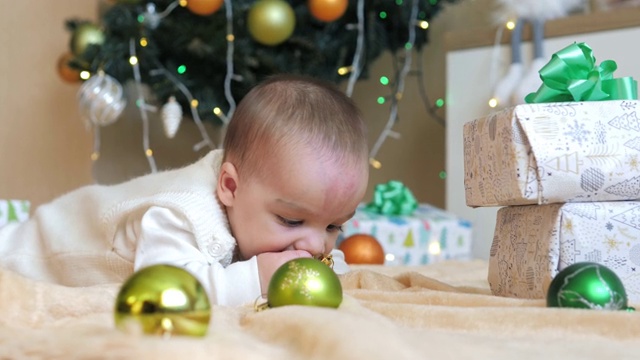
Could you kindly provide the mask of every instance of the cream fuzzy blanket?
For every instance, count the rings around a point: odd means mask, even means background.
[[[338,309],[291,306],[255,312],[252,307],[213,307],[209,334],[203,338],[175,337],[168,339],[149,336],[131,336],[115,330],[113,320],[114,299],[119,289],[117,285],[82,288],[69,288],[30,281],[8,272],[0,272],[0,359],[234,359],[559,359],[638,359],[640,355],[640,312],[603,312],[588,310],[545,308],[543,300],[524,300],[491,296],[487,281],[487,263],[483,261],[445,262],[422,267],[360,266],[341,278],[346,299]]]

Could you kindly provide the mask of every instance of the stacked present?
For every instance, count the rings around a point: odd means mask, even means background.
[[[605,265],[617,274],[625,286],[630,302],[640,303],[640,174],[640,110],[635,81],[629,78],[616,79],[611,76],[616,64],[608,60],[597,67],[588,45],[581,43],[572,45],[555,54],[551,61],[540,70],[543,86],[525,99],[530,104],[516,106],[464,124],[465,191],[467,205],[474,207],[499,206],[493,241],[490,251],[489,282],[495,295],[529,298],[544,298],[551,281],[559,271],[574,263],[588,261]]]
[[[385,265],[421,265],[449,259],[466,260],[470,259],[471,253],[472,228],[469,222],[439,208],[426,204],[418,204],[408,188],[398,181],[391,181],[385,184],[377,184],[372,202],[358,207],[354,216],[348,222],[343,225],[343,232],[338,242],[338,247],[344,239],[357,234],[365,234],[373,236],[382,246],[385,256]]]
[[[27,200],[4,200],[0,199],[0,227],[1,227],[11,222],[21,222],[26,220],[29,218],[30,204]]]

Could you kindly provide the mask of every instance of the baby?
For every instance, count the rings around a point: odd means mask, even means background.
[[[27,222],[0,227],[0,266],[34,279],[72,286],[86,286],[105,283],[121,283],[137,270],[155,264],[171,264],[184,268],[196,276],[207,290],[212,303],[222,305],[240,305],[252,302],[265,293],[274,271],[289,259],[332,254],[337,274],[349,271],[341,252],[333,249],[342,225],[352,216],[363,197],[368,183],[368,155],[365,124],[353,101],[332,85],[315,79],[291,75],[279,75],[268,79],[251,90],[240,102],[228,127],[222,150],[214,150],[193,164],[183,168],[146,175],[114,186],[91,185],[76,190],[38,208]]]

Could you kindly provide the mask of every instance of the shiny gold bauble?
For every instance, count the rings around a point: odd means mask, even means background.
[[[294,30],[296,21],[294,10],[287,2],[280,0],[258,0],[252,6],[249,11],[247,22],[249,32],[256,41],[264,45],[273,46],[277,45],[285,41],[290,37]]]
[[[57,65],[57,71],[62,80],[69,83],[77,83],[81,80],[80,75],[80,71],[70,66],[69,63],[74,57],[72,53],[64,53],[58,58]]]
[[[216,12],[223,4],[225,0],[188,0],[186,6],[192,13],[203,16],[207,16],[212,14]]]
[[[115,323],[119,329],[129,332],[159,335],[177,335],[204,336],[208,330],[211,308],[206,292],[198,280],[190,273],[184,269],[169,265],[154,265],[142,269],[134,273],[122,286],[117,297],[115,307]]]
[[[385,253],[383,248],[376,238],[367,234],[355,234],[348,237],[339,244],[339,249],[344,252],[345,260],[348,264],[384,264],[385,260]]]
[[[313,258],[297,258],[287,262],[277,269],[270,281],[268,289],[267,299],[269,307],[276,307],[288,305],[302,305],[337,308],[341,304],[343,296],[342,287],[339,279],[332,268],[331,268],[321,261]]]
[[[348,0],[308,0],[307,4],[310,12],[314,18],[326,22],[330,22],[338,19],[343,16],[348,6]]]
[[[105,40],[105,36],[102,30],[96,25],[92,23],[83,23],[76,28],[73,33],[71,39],[70,48],[74,55],[78,56],[82,56],[87,49],[90,45],[102,45]]]

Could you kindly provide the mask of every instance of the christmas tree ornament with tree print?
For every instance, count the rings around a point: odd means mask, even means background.
[[[116,121],[126,106],[126,101],[123,97],[123,90],[122,86],[117,80],[101,71],[90,77],[80,88],[78,92],[78,100],[80,113],[85,121],[86,127],[95,126],[106,126]]]
[[[554,307],[577,308],[603,310],[633,310],[627,306],[627,295],[621,279],[610,269],[603,265],[592,262],[578,262],[563,269],[553,279],[549,287],[547,295],[547,307]]]
[[[294,31],[296,22],[295,14],[293,9],[287,2],[280,0],[257,0],[251,7],[249,11],[247,22],[249,32],[254,40],[264,45],[273,46],[280,44],[288,39]]]
[[[80,24],[74,31],[71,38],[70,47],[74,55],[81,57],[90,45],[102,45],[105,40],[105,36],[102,30],[96,25],[89,22]]]
[[[211,308],[207,293],[199,281],[189,272],[181,268],[170,265],[154,265],[142,269],[134,273],[121,287],[115,303],[115,323],[118,328],[126,332],[168,336],[174,335],[203,336],[207,334],[211,312]]]
[[[341,304],[343,297],[342,287],[339,279],[331,267],[321,260],[313,258],[297,258],[287,262],[277,269],[269,282],[266,306],[271,308],[289,305],[300,305],[337,308]]]
[[[207,16],[212,14],[219,10],[225,1],[223,0],[187,0],[187,4],[186,6],[188,10],[195,14],[203,16]]]
[[[171,96],[168,100],[163,106],[161,110],[161,117],[163,121],[163,125],[165,134],[168,138],[173,138],[177,132],[181,122],[183,113],[180,104],[176,100],[174,96]]]
[[[308,4],[309,10],[313,17],[321,21],[328,22],[334,21],[338,19],[344,15],[348,6],[348,0],[308,0]]]

